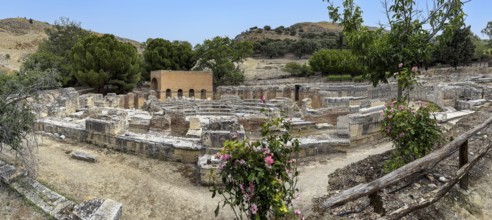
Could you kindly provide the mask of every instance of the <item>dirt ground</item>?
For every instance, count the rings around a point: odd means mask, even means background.
[[[155,160],[121,153],[95,147],[85,144],[65,142],[42,136],[38,150],[39,165],[38,172],[38,180],[57,192],[77,202],[81,202],[93,198],[109,198],[123,203],[123,219],[215,219],[213,212],[219,200],[211,198],[211,194],[207,187],[196,185],[195,165]],[[306,214],[310,213],[312,208],[312,199],[325,193],[328,180],[328,174],[351,163],[364,159],[369,155],[381,153],[390,149],[391,145],[385,143],[373,146],[368,146],[351,149],[346,153],[340,153],[312,158],[301,162],[300,171],[300,177],[298,185],[301,191],[301,196],[295,205]],[[71,151],[82,151],[97,156],[98,163],[89,163],[72,159],[68,156]],[[218,219],[233,219],[233,212],[226,208],[220,212]],[[29,207],[18,206],[22,208],[20,212],[32,212]],[[10,219],[16,219],[12,213]]]
[[[28,204],[26,200],[16,192],[12,189],[5,185],[0,182],[0,219],[5,220],[43,220],[48,219],[44,213],[39,209],[38,209],[32,205]]]

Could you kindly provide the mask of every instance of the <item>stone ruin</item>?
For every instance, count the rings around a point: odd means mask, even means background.
[[[37,117],[36,130],[41,133],[56,135],[114,150],[164,160],[197,163],[202,170],[213,169],[215,165],[211,157],[223,144],[227,140],[254,140],[259,138],[260,125],[270,117],[282,115],[290,119],[293,126],[292,134],[300,140],[301,151],[299,157],[313,156],[346,149],[348,147],[371,143],[381,139],[380,124],[385,103],[396,97],[396,82],[375,86],[364,83],[324,83],[314,82],[298,83],[294,82],[263,85],[255,85],[232,87],[218,87],[213,100],[197,99],[183,97],[161,100],[155,97],[155,91],[129,93],[125,95],[107,94],[81,94],[71,88],[43,92],[38,102],[33,104]],[[463,74],[427,76],[419,79],[419,83],[409,95],[411,99],[432,102],[439,106],[444,111],[434,114],[441,123],[452,123],[458,118],[470,113],[491,97],[492,89],[489,85],[492,80],[487,74],[467,75]],[[207,183],[205,174],[201,182]]]

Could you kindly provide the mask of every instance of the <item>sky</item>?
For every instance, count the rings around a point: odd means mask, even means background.
[[[245,1],[225,0],[0,0],[0,18],[24,17],[51,23],[61,17],[67,17],[80,23],[83,28],[102,33],[108,33],[142,42],[150,38],[163,38],[169,40],[181,40],[188,41],[194,45],[217,36],[227,36],[232,38],[253,26],[261,27],[268,25],[274,28],[282,25],[286,27],[299,22],[308,22],[329,21],[327,10],[328,4],[321,0],[249,0]],[[492,18],[492,0],[471,0],[464,9],[467,16],[466,20],[467,24],[472,26],[472,31],[481,37],[486,38],[480,32]],[[356,0],[363,10],[365,24],[371,26],[378,26],[378,22],[385,22],[385,17],[380,0]]]

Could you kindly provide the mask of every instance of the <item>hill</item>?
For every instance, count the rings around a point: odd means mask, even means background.
[[[45,31],[45,29],[53,27],[50,23],[23,18],[8,18],[0,20],[0,69],[19,70],[22,64],[28,56],[36,51],[40,43],[47,38]],[[129,43],[135,46],[140,52],[143,51],[143,45],[136,41],[124,38],[117,37],[120,41]],[[93,32],[94,34],[103,35],[100,33]]]
[[[298,40],[308,35],[321,35],[325,33],[335,36],[342,32],[343,28],[337,24],[330,22],[300,22],[302,23],[297,23],[288,27],[281,26],[274,28],[268,26],[262,27],[264,28],[253,27],[246,31],[236,36],[235,40],[246,40],[256,42],[254,41],[273,40]]]

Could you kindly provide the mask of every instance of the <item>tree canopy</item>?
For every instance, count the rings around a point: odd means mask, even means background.
[[[142,61],[135,47],[131,44],[118,41],[115,36],[106,34],[101,37],[93,35],[82,40],[76,43],[72,49],[71,58],[73,62],[73,73],[82,85],[90,86],[104,92],[109,91],[113,91],[119,93],[124,93],[132,90],[140,79]]]
[[[80,27],[80,23],[75,22],[63,17],[54,22],[56,23],[50,28],[46,29],[47,39],[40,44],[38,50],[30,56],[23,65],[23,69],[28,70],[38,70],[42,71],[49,70],[53,68],[59,72],[59,80],[63,86],[73,86],[77,84],[76,78],[72,75],[71,66],[72,61],[70,56],[72,47],[81,39],[87,37],[91,34]]]
[[[470,29],[470,26],[458,29],[455,29],[450,38],[446,38],[438,37],[439,40],[434,57],[438,59],[439,61],[447,63],[451,65],[456,69],[459,64],[464,64],[469,63],[472,59],[474,55],[475,50],[475,46],[473,40],[473,34]]]
[[[205,40],[203,44],[200,44],[195,47],[196,56],[198,60],[197,69],[201,69],[208,68],[212,70],[213,74],[213,81],[214,87],[221,85],[238,85],[244,81],[244,75],[239,68],[237,64],[241,62],[253,53],[253,47],[251,42],[238,42],[226,37],[217,37]]]
[[[143,54],[145,63],[146,71],[149,73],[154,70],[191,70],[196,63],[196,59],[194,53],[192,45],[188,42],[184,41],[175,41],[171,42],[160,38],[154,39],[147,39],[145,50]]]
[[[343,0],[342,8],[334,5],[332,0],[325,0],[331,4],[328,7],[330,17],[336,22],[340,22],[344,29],[343,32],[344,39],[352,51],[366,66],[369,72],[368,77],[375,86],[380,82],[387,83],[390,76],[394,73],[420,65],[429,60],[432,47],[431,40],[444,29],[447,35],[453,33],[453,30],[462,27],[464,14],[462,10],[463,1],[459,0],[435,0],[428,5],[435,8],[419,8],[415,0],[383,0],[383,8],[387,16],[387,26],[383,26],[376,30],[370,30],[363,25],[362,10],[354,2],[354,0]],[[397,78],[399,87],[399,97],[401,97],[401,91],[406,84],[413,78],[411,75],[399,74]],[[444,36],[446,39],[450,36]]]

